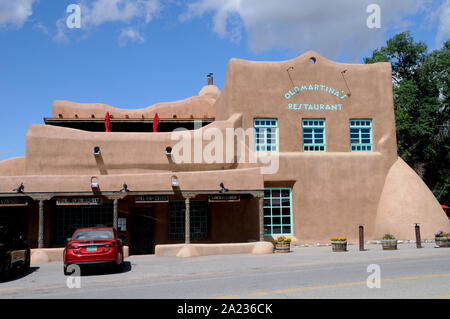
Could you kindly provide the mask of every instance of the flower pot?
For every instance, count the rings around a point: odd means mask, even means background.
[[[382,240],[381,242],[383,250],[397,250],[397,240],[395,239],[391,239],[389,240]]]
[[[347,251],[347,241],[333,241],[331,242],[332,246],[332,251],[335,252],[343,252]]]
[[[435,243],[437,246],[441,248],[446,247],[450,247],[450,237],[435,237]]]
[[[278,253],[288,253],[290,250],[290,242],[278,242],[276,243],[275,244],[275,252]]]

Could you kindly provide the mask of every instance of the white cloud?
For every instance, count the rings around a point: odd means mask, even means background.
[[[122,29],[120,34],[119,37],[119,45],[122,47],[126,46],[129,42],[133,42],[142,43],[145,41],[144,39],[139,32],[131,27],[124,29]]]
[[[450,0],[448,0],[439,8],[438,12],[440,12],[439,19],[439,23],[438,30],[436,38],[436,41],[439,46],[440,47],[444,41],[448,40],[450,37]]]
[[[39,30],[43,33],[47,35],[49,35],[49,32],[47,27],[41,23],[37,22],[39,23],[34,24],[33,28]]]
[[[161,5],[159,0],[94,0],[96,1],[82,2],[81,7],[83,22],[89,25],[99,25],[108,22],[129,22],[135,18],[144,18],[146,23],[150,22],[154,14],[159,12]]]
[[[0,27],[11,25],[16,27],[20,29],[23,25],[32,14],[32,4],[37,0],[0,0]]]
[[[345,53],[350,60],[356,59],[364,50],[376,48],[383,43],[385,32],[389,26],[404,27],[405,23],[403,16],[417,12],[431,0],[345,0],[335,1],[319,0],[311,1],[289,0],[278,1],[270,0],[196,0],[189,4],[186,12],[180,16],[180,21],[184,21],[202,16],[208,13],[213,13],[213,31],[222,37],[236,36],[244,29],[248,38],[248,45],[251,50],[256,52],[277,48],[288,48],[301,52],[313,49],[330,58],[336,58],[341,52]],[[377,3],[381,8],[381,29],[369,29],[365,23],[369,15],[366,11],[367,5]],[[240,22],[235,22],[237,16]]]
[[[53,40],[60,42],[65,42],[67,43],[69,39],[68,38],[65,32],[67,30],[66,19],[65,17],[58,19],[56,23],[57,31],[56,35],[53,38]]]
[[[129,29],[123,29],[119,36],[119,43],[125,43],[130,40],[141,42],[143,40],[136,28],[140,25],[148,24],[154,17],[160,13],[163,7],[162,0],[82,0],[80,4],[81,10],[81,29],[87,32],[91,32],[95,28],[107,23],[121,23],[130,25]],[[67,34],[68,30],[65,24],[68,14],[57,21],[57,35],[53,38],[58,41],[68,41]]]

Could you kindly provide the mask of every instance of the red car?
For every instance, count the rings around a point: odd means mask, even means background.
[[[118,238],[116,231],[111,227],[94,227],[92,228],[84,228],[76,230],[71,238],[69,239],[64,251],[64,274],[69,275],[67,268],[69,265],[74,264],[81,266],[88,265],[113,265],[118,271],[122,270],[124,258],[123,253],[123,245],[122,240]]]

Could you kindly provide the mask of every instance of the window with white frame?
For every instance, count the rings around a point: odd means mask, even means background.
[[[278,138],[277,119],[254,119],[255,139],[255,152],[274,152],[278,151]]]

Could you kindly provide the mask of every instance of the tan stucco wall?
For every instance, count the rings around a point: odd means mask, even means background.
[[[194,140],[203,141],[203,132],[210,128],[215,128],[225,133],[226,128],[241,127],[241,114],[236,114],[227,120],[214,122],[201,129],[192,131],[186,131],[186,135],[190,141],[192,152],[190,163],[177,164],[165,154],[167,146],[174,146],[180,141],[172,138],[172,132],[148,133],[89,132],[61,127],[46,125],[31,125],[27,134],[26,162],[25,175],[62,175],[99,174],[103,175],[148,173],[162,171],[199,171],[234,167],[234,163],[215,163],[207,164],[202,158],[200,162],[196,162],[194,156]],[[101,150],[101,156],[93,156],[93,150],[98,145]],[[208,142],[204,141],[201,149],[206,149]]]
[[[116,119],[125,119],[127,115],[130,119],[139,119],[144,118],[152,120],[156,112],[160,118],[166,118],[171,119],[175,116],[182,119],[197,118],[214,118],[214,104],[216,99],[220,94],[220,90],[214,85],[204,87],[199,93],[199,96],[194,96],[183,100],[172,102],[160,103],[141,109],[123,109],[100,103],[80,103],[58,100],[53,103],[53,118],[59,118],[72,119],[76,118],[91,119],[93,114],[95,119],[104,119],[107,111]]]
[[[259,172],[259,168],[251,168],[247,169],[222,170],[199,172],[157,173],[149,174],[99,175],[95,177],[99,184],[99,191],[110,192],[118,192],[122,187],[123,183],[127,183],[129,191],[151,191],[172,192],[171,178],[174,174],[177,177],[181,191],[198,190],[212,191],[217,192],[221,189],[219,185],[222,181],[230,191],[235,190],[259,190],[263,189],[263,179]],[[29,176],[0,177],[0,193],[12,193],[12,187],[17,187],[22,181],[25,188],[25,193],[62,193],[85,192],[92,192],[90,175],[78,175],[60,176],[56,175],[48,176],[36,176]]]
[[[414,227],[415,223],[419,223],[421,231],[421,239],[434,239],[434,233],[442,230],[450,233],[450,221],[438,202],[429,189],[415,172],[400,158],[399,158],[389,171],[385,183],[378,207],[376,221],[375,236],[380,237],[387,233],[393,234],[398,238],[415,238]]]
[[[243,113],[243,128],[253,127],[254,118],[277,118],[279,131],[279,148],[281,152],[297,152],[302,150],[301,120],[311,118],[326,119],[327,152],[349,152],[349,119],[372,119],[374,147],[375,151],[380,152],[388,157],[391,164],[396,159],[396,142],[392,90],[391,67],[389,63],[363,64],[353,64],[337,63],[320,56],[317,52],[310,51],[293,60],[278,62],[257,62],[232,59],[228,66],[226,80],[223,90],[215,105],[216,120],[224,120],[235,113]],[[345,77],[352,96],[343,99],[322,91],[303,91],[286,100],[284,94],[293,88],[293,84],[301,87],[304,84],[323,84],[348,93],[347,85],[340,72],[346,70]],[[330,104],[343,103],[342,111],[288,110],[288,103],[317,103]],[[316,64],[310,65],[309,57],[316,57]],[[290,67],[294,67],[289,72],[290,78],[286,70]]]
[[[2,161],[0,161],[0,176],[17,176],[24,175],[25,173],[25,157],[15,157],[17,158],[13,158]]]
[[[274,251],[274,247],[272,243],[266,242],[255,242],[251,243],[241,243],[219,244],[184,244],[162,245],[157,245],[155,251],[155,255],[160,256],[172,256],[188,258],[189,257],[195,257],[212,255],[237,254],[272,254]]]
[[[383,188],[386,171],[384,167],[381,154],[376,152],[367,154],[348,153],[324,153],[320,154],[292,153],[283,153],[280,158],[280,169],[277,175],[265,175],[266,186],[273,187],[292,187],[293,224],[296,241],[310,243],[325,242],[334,236],[345,236],[355,242],[358,237],[358,225],[365,225],[365,237],[371,239],[374,235],[375,218],[380,195]],[[271,186],[274,181],[277,185]]]

